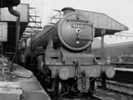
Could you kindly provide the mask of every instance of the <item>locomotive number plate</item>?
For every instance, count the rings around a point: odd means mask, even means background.
[[[73,23],[72,22],[71,27],[75,29],[80,29],[78,28],[82,29],[89,25],[90,24],[85,24],[77,23]]]

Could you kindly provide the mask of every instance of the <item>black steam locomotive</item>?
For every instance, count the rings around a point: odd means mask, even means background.
[[[63,17],[59,19],[59,21],[53,25],[46,25],[41,33],[39,33],[33,36],[29,39],[27,41],[27,46],[23,54],[25,58],[25,64],[33,71],[34,71],[37,76],[41,81],[45,87],[46,91],[51,91],[55,93],[66,93],[70,91],[76,91],[90,94],[94,94],[93,93],[95,89],[95,80],[100,77],[101,77],[101,73],[105,73],[108,78],[112,78],[114,75],[114,71],[113,67],[105,62],[103,65],[103,63],[99,65],[96,60],[96,58],[94,54],[92,54],[91,46],[93,41],[94,35],[94,31],[95,29],[92,23],[83,15],[77,12],[76,11],[75,9],[66,7],[68,8],[66,8],[62,9],[63,15]]]

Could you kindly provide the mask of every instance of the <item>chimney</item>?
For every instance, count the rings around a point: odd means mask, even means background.
[[[74,11],[76,10],[71,7],[66,7],[60,10],[63,12],[64,16],[65,15],[69,13],[76,12]]]

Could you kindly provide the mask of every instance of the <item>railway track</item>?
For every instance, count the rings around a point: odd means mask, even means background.
[[[102,100],[133,100],[133,85],[129,84],[126,84],[113,81],[107,81],[106,88],[102,89],[104,88],[99,87],[100,82],[98,80],[97,84],[98,86],[96,90],[96,95],[102,98]]]
[[[103,100],[97,96],[93,95],[95,96],[89,96],[89,95],[85,93],[86,94],[80,93],[75,93],[71,92],[65,95],[59,95],[59,96],[55,98],[55,95],[54,97],[53,95],[51,100]]]
[[[101,85],[99,80],[98,82],[97,80],[97,87],[95,92],[93,96],[88,96],[84,95],[86,96],[80,94],[74,95],[70,93],[70,94],[64,97],[62,97],[51,99],[54,100],[133,100],[133,85],[129,84],[120,83],[112,81],[107,81],[107,87],[103,89],[104,88],[98,87]]]
[[[51,100],[102,100],[102,99],[96,96],[92,96],[90,97],[77,97],[71,98],[65,97],[54,99]]]
[[[92,97],[94,98],[90,97],[92,98],[66,98],[56,99],[59,100],[102,100],[102,99],[95,97],[96,98]]]
[[[126,95],[132,96],[133,98],[133,85],[131,84],[127,84],[113,81],[107,81],[107,88],[106,86],[107,90],[108,90],[120,93]]]

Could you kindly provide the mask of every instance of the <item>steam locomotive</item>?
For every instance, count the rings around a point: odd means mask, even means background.
[[[58,22],[53,25],[46,25],[43,30],[43,31],[35,35],[34,35],[29,39],[28,40],[25,51],[24,50],[23,55],[25,58],[24,63],[25,61],[26,66],[34,72],[38,78],[43,84],[46,90],[57,94],[62,93],[67,93],[71,91],[84,93],[93,94],[95,90],[95,79],[100,78],[102,73],[106,73],[105,74],[108,78],[112,78],[115,74],[113,66],[112,66],[104,61],[99,62],[96,58],[96,57],[92,52],[91,47],[95,33],[94,32],[95,29],[92,23],[86,17],[75,10],[75,9],[67,7],[62,9],[63,14],[63,18],[60,18]]]

